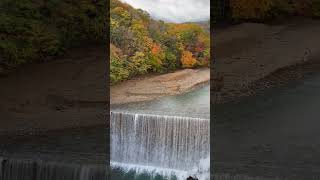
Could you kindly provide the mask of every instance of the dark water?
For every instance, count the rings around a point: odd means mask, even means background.
[[[108,154],[107,137],[107,133],[105,127],[92,127],[94,128],[76,129],[72,129],[60,131],[55,131],[42,134],[26,136],[16,136],[0,137],[0,180],[68,180],[107,180],[109,172],[107,168],[107,163],[109,158]]]
[[[210,119],[210,87],[207,85],[194,91],[181,95],[177,96],[173,96],[161,98],[157,100],[146,102],[129,104],[120,106],[115,106],[111,108],[111,111],[116,112],[123,112],[137,114],[160,115],[159,118],[163,118],[162,115],[169,116],[175,116],[197,118]],[[145,168],[138,165],[131,164],[132,168],[128,167],[118,166],[117,165],[112,167],[112,179],[116,180],[149,180],[154,179],[158,180],[167,179],[181,179],[182,176],[186,178],[187,171],[179,172],[169,172],[174,169],[159,169],[155,167],[149,166]],[[164,162],[163,165],[167,163]],[[161,159],[158,160],[161,162]],[[187,164],[183,166],[187,166]]]
[[[214,111],[216,115],[214,119],[214,128],[211,132],[211,144],[214,148],[211,155],[214,156],[214,162],[210,162],[214,165],[214,169],[217,173],[226,174],[245,174],[251,176],[256,176],[279,177],[294,179],[319,179],[320,175],[320,143],[319,139],[320,135],[320,75],[314,75],[305,78],[303,81],[293,82],[286,86],[272,89],[253,97],[245,98],[237,103],[233,103],[225,104],[214,107]]]

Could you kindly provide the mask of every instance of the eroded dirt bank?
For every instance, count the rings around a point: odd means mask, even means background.
[[[230,101],[242,96],[253,95],[257,89],[262,90],[270,87],[276,82],[284,83],[291,79],[300,78],[305,72],[310,72],[310,70],[320,70],[319,66],[320,60],[320,20],[300,19],[295,18],[279,25],[271,25],[251,23],[247,23],[216,30],[214,37],[215,46],[213,52],[215,52],[216,60],[214,72],[219,73],[224,77],[223,86],[220,93],[219,103]],[[300,64],[303,65],[308,64],[308,68],[301,68]],[[312,62],[315,66],[310,65]],[[297,71],[293,70],[297,67]]]
[[[31,132],[44,131],[56,129],[75,128],[94,126],[106,126],[105,117],[105,110],[108,104],[107,97],[106,81],[105,77],[106,73],[106,56],[104,48],[91,47],[93,48],[78,49],[73,52],[68,53],[69,55],[53,62],[29,65],[0,79],[0,134],[23,134]]]
[[[150,76],[128,80],[113,86],[111,86],[110,97],[110,101],[111,105],[129,103],[150,100],[165,96],[171,95],[175,95],[187,92],[200,85],[209,82],[210,78],[210,68],[204,68],[202,69],[189,69],[179,70],[175,72],[166,74]]]

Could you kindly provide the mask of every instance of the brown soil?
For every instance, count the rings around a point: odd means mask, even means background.
[[[179,70],[175,72],[166,74],[149,76],[141,78],[137,78],[120,83],[111,87],[110,101],[111,105],[129,103],[142,101],[146,101],[169,95],[175,95],[187,92],[200,85],[204,83],[209,82],[210,78],[210,68],[204,68],[202,69],[189,69]]]
[[[105,126],[105,110],[108,104],[105,74],[106,68],[106,55],[103,48],[92,48],[78,49],[71,52],[63,58],[58,60],[46,63],[29,65],[9,74],[5,77],[0,77],[0,112],[1,116],[0,125],[0,134],[16,133],[21,134],[37,131],[94,126]]]
[[[218,93],[220,97],[216,103],[221,103],[234,100],[240,97],[254,94],[257,89],[262,90],[271,87],[270,83],[279,82],[283,83],[290,79],[298,78],[303,76],[303,68],[295,72],[291,70],[307,63],[319,64],[320,60],[320,21],[308,19],[293,19],[279,25],[271,25],[251,23],[246,23],[217,30],[214,35],[214,41],[215,45],[214,50],[217,61],[214,66],[214,72],[224,77],[224,82],[220,92]],[[310,67],[306,69],[310,72]]]

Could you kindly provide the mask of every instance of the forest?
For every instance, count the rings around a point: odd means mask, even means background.
[[[231,0],[230,3],[231,16],[233,20],[254,20],[259,21],[272,20],[275,18],[293,16],[303,16],[307,17],[320,18],[320,0]]]
[[[43,62],[53,59],[62,55],[71,48],[92,44],[105,44],[107,32],[106,29],[106,19],[107,13],[105,9],[107,5],[105,0],[0,0],[0,74],[7,72],[20,66],[25,64]]]
[[[164,73],[183,68],[187,68],[206,67],[210,65],[210,38],[209,31],[202,25],[198,23],[185,23],[179,24],[166,22],[152,19],[146,11],[139,9],[135,9],[129,5],[118,0],[110,0],[110,79],[112,84],[140,75],[151,73]]]

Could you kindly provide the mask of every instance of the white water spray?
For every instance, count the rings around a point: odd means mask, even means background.
[[[138,114],[111,112],[111,160],[113,165],[123,167],[126,169],[130,168],[141,169],[149,169],[149,171],[160,171],[165,174],[173,172],[178,176],[185,178],[188,175],[195,175],[199,177],[207,173],[209,174],[210,160],[209,156],[210,152],[210,121],[207,119],[158,115]]]

